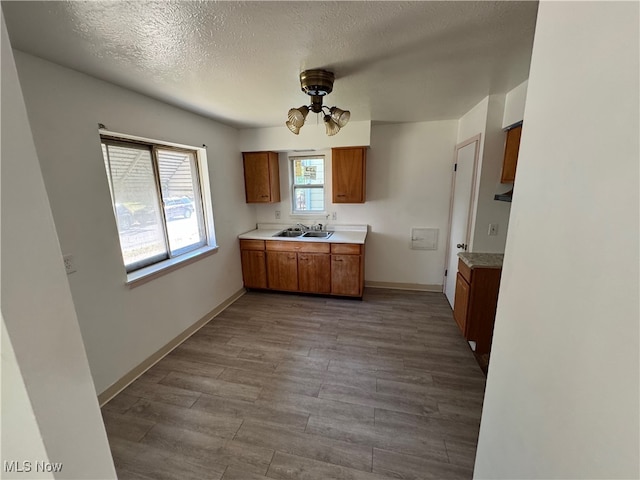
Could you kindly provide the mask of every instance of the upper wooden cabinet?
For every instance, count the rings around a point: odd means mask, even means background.
[[[280,190],[279,173],[278,154],[275,152],[245,152],[243,155],[246,203],[273,203],[280,202]]]
[[[522,128],[522,124],[507,131],[507,134],[501,179],[501,183],[513,183],[515,179],[517,162]]]
[[[332,177],[333,203],[365,203],[366,169],[366,147],[344,147],[344,148],[332,148]]]

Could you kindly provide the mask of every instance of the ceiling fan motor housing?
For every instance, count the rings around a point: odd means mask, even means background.
[[[310,106],[311,111],[315,113],[320,113],[322,110],[323,96],[327,95],[332,92],[333,84],[335,78],[333,73],[329,71],[319,69],[317,70],[307,70],[300,73],[301,90],[312,98],[312,102]]]
[[[332,92],[334,80],[335,78],[333,72],[322,70],[307,70],[300,73],[300,78],[301,88],[303,92],[311,96],[325,96]]]

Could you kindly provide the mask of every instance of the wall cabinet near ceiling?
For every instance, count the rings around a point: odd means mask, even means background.
[[[278,154],[275,152],[244,152],[243,156],[246,203],[275,203],[280,202],[280,190],[279,173]]]
[[[366,193],[366,147],[343,147],[343,148],[332,148],[332,179],[333,203],[365,203]]]
[[[507,130],[502,172],[501,179],[501,183],[513,183],[515,179],[519,148],[522,129],[522,124],[508,130]]]
[[[501,272],[501,268],[489,267],[469,267],[461,258],[459,261],[456,282],[454,310],[454,318],[466,340],[476,342],[475,353],[480,354],[487,354],[490,350],[497,303]]]

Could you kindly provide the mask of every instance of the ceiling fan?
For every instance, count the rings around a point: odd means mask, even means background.
[[[326,132],[328,136],[332,136],[338,133],[348,122],[350,118],[350,112],[334,106],[330,108],[323,105],[323,97],[332,92],[334,80],[334,73],[326,70],[316,69],[314,70],[306,70],[300,73],[301,90],[311,97],[311,104],[302,106],[298,108],[293,108],[288,111],[288,119],[285,124],[291,132],[297,135],[304,124],[309,111],[320,114],[324,114],[323,120],[326,127]]]

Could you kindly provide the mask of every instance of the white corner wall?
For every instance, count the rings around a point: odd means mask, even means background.
[[[238,131],[202,117],[23,53],[15,52],[18,72],[62,251],[74,256],[77,269],[68,279],[97,392],[103,391],[183,331],[210,312],[243,287],[237,234],[255,227],[255,210],[245,203],[241,154],[238,148]],[[220,248],[217,253],[132,289],[125,286],[126,279],[99,140],[98,122],[113,131],[195,146],[207,145],[216,235]]]
[[[259,151],[276,151],[280,152],[306,149],[321,150],[345,146],[370,146],[371,121],[352,121],[336,135],[332,136],[326,135],[326,128],[320,118],[317,124],[315,114],[311,113],[307,118],[306,124],[300,131],[298,135],[293,134],[284,124],[284,119],[281,127],[246,129],[239,130],[239,142],[240,150],[244,152]]]
[[[474,475],[475,479],[636,479],[640,477],[639,321],[639,175],[639,61],[639,4],[635,2],[545,2],[540,3],[529,81],[517,178],[503,272]]]
[[[29,462],[34,461],[50,462],[45,449],[43,440],[16,357],[5,325],[4,318],[2,318],[0,341],[1,372],[0,379],[0,463],[3,468],[3,479],[24,477],[24,473],[17,473],[18,469],[30,468],[31,464],[25,465],[25,461]],[[55,478],[52,472],[35,472],[35,462],[30,477],[40,479],[45,479]],[[9,463],[10,467],[6,469],[5,462]]]
[[[473,252],[496,253],[504,253],[509,221],[511,203],[493,200],[496,193],[503,193],[511,189],[512,184],[501,184],[500,179],[503,161],[505,136],[501,126],[505,107],[505,94],[487,96],[459,120],[457,142],[460,143],[478,134],[481,134],[474,201],[471,214],[471,238],[469,244],[469,251]],[[488,236],[489,224],[496,224],[498,228],[498,234],[494,236]]]
[[[508,127],[523,120],[526,97],[528,83],[528,79],[507,93],[505,101],[505,105],[502,123],[502,128]]]
[[[504,253],[510,216],[511,204],[507,202],[494,200],[495,194],[505,192],[511,189],[514,185],[500,183],[504,155],[505,141],[505,134],[501,127],[504,109],[505,95],[492,95],[488,97],[486,124],[483,134],[484,140],[482,147],[479,176],[476,192],[476,211],[473,217],[471,247],[471,252]],[[488,235],[490,223],[498,226],[497,235],[493,236]]]
[[[2,478],[52,478],[51,475],[37,475],[35,461],[49,461],[62,464],[62,471],[52,477],[70,479],[108,479],[116,476],[68,284],[65,275],[60,248],[38,160],[3,16],[1,20],[1,85],[1,155],[2,159],[1,182],[1,297],[2,320],[2,439]],[[5,473],[5,461],[18,463],[24,470],[26,466],[23,462],[32,462],[33,471],[22,473]]]
[[[409,284],[413,287],[441,291],[444,269],[453,156],[458,121],[441,121],[372,126],[371,145],[367,152],[366,204],[331,204],[331,150],[321,150],[326,155],[327,201],[327,212],[337,212],[337,221],[328,220],[328,224],[366,224],[370,226],[366,247],[365,281],[369,282]],[[256,209],[259,222],[275,222],[275,211],[280,209],[282,217],[278,222],[290,223],[305,222],[298,217],[291,217],[289,166],[285,152],[280,157],[281,192],[282,201],[275,205],[257,205]],[[426,227],[439,229],[438,249],[434,251],[410,250],[410,227]],[[325,223],[323,216],[310,219]]]

